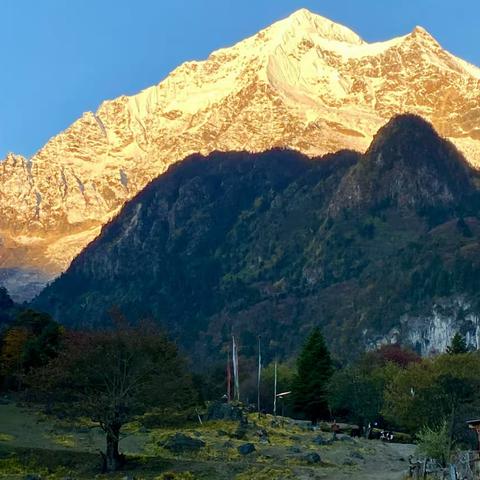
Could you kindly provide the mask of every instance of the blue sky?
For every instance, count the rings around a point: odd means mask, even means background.
[[[480,0],[171,0],[0,0],[0,58],[2,66],[0,76],[0,159],[9,151],[30,156],[52,136],[65,128],[85,111],[96,109],[102,100],[136,92],[158,82],[182,61],[205,58],[212,50],[232,44],[303,7],[350,27],[368,41],[378,41],[407,33],[417,25],[422,25],[453,53],[480,66]]]

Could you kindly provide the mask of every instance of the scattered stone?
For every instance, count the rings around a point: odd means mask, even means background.
[[[321,462],[321,458],[319,454],[314,452],[307,454],[304,458],[306,462],[312,464],[316,464]]]
[[[240,445],[237,450],[242,455],[247,455],[254,452],[256,449],[253,443],[246,443],[241,445]]]
[[[356,462],[351,459],[346,459],[343,463],[343,465],[348,466],[355,466],[356,464]]]
[[[201,440],[190,437],[181,433],[178,433],[170,437],[169,437],[165,443],[162,444],[163,448],[167,449],[175,453],[190,452],[194,452],[199,450],[205,446],[205,442]]]
[[[340,441],[351,442],[355,442],[355,441],[351,436],[344,434],[337,434],[336,436],[336,440]]]

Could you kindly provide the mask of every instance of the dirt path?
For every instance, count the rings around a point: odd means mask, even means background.
[[[325,478],[330,478],[334,480],[354,479],[359,480],[403,480],[408,470],[408,457],[414,453],[415,449],[415,445],[397,444],[388,444],[377,441],[366,441],[368,445],[374,451],[364,457],[364,462],[359,462],[354,472],[337,472],[333,475]]]

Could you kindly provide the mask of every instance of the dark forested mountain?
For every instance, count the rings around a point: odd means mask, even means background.
[[[422,353],[447,347],[455,330],[461,329],[469,344],[477,346],[478,316],[480,309],[480,226],[476,175],[452,144],[440,138],[429,124],[417,116],[405,115],[394,118],[378,132],[365,156],[347,150],[313,160],[290,150],[272,150],[262,154],[236,153],[213,153],[207,157],[193,156],[175,165],[126,204],[117,217],[103,228],[101,234],[74,260],[66,272],[38,296],[33,305],[52,313],[58,321],[71,326],[96,327],[108,323],[107,310],[116,305],[132,318],[152,316],[199,359],[213,358],[229,340],[232,332],[238,335],[245,355],[254,354],[256,335],[261,334],[266,344],[267,355],[291,355],[313,325],[320,325],[334,353],[345,358],[379,342],[400,340],[414,345]]]

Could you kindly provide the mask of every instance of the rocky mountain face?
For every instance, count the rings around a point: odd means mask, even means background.
[[[72,263],[70,268],[40,294],[33,306],[47,311],[69,326],[96,327],[108,323],[107,309],[117,305],[133,320],[146,315],[160,321],[178,341],[203,362],[215,358],[234,332],[239,338],[245,355],[254,354],[257,335],[265,339],[265,355],[291,355],[314,324],[320,324],[335,354],[346,357],[383,342],[403,341],[425,354],[448,345],[450,332],[460,330],[467,335],[470,345],[478,347],[478,317],[480,310],[480,207],[477,175],[451,143],[439,137],[430,124],[416,116],[406,115],[392,119],[377,135],[365,154],[345,151],[312,159],[294,151],[278,149],[259,154],[243,153],[214,153],[206,157],[195,155],[173,166],[130,201],[93,242]]]
[[[449,205],[462,203],[474,190],[473,180],[466,163],[459,151],[450,142],[440,142],[431,124],[426,123],[421,117],[407,116],[400,116],[379,130],[370,146],[361,160],[342,181],[338,192],[332,203],[331,213],[335,214],[346,209],[355,209],[361,206],[365,209],[372,209],[386,202],[402,210],[415,209],[442,209]]]
[[[82,248],[98,235],[101,226],[111,218],[124,203],[172,164],[191,154],[241,150],[257,152],[276,147],[293,148],[309,156],[316,156],[346,148],[365,151],[378,128],[394,115],[403,112],[414,112],[430,120],[438,131],[458,146],[473,165],[480,165],[480,70],[445,51],[426,31],[418,27],[409,34],[389,41],[369,44],[347,28],[304,10],[300,11],[232,47],[213,52],[206,61],[184,63],[159,84],[130,97],[123,96],[103,103],[95,113],[89,112],[64,131],[52,139],[30,159],[11,154],[0,163],[0,254],[1,282],[7,285],[16,298],[27,297],[48,279],[63,271]]]

